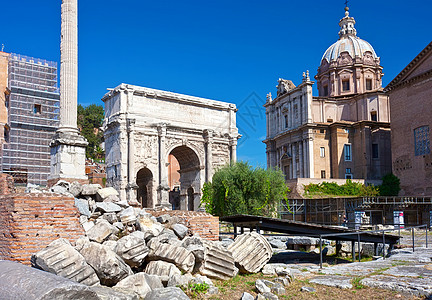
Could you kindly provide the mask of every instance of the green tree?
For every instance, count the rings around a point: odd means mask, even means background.
[[[398,177],[391,173],[389,173],[382,178],[382,185],[379,186],[380,195],[383,196],[397,196],[400,190],[400,180]]]
[[[104,151],[99,147],[103,141],[103,132],[99,129],[102,125],[104,117],[104,108],[100,105],[92,104],[84,108],[82,105],[78,105],[77,110],[78,115],[77,119],[77,123],[82,135],[86,138],[89,144],[86,149],[86,157],[91,159],[100,160],[104,159]]]
[[[278,205],[282,200],[286,200],[289,191],[285,184],[284,176],[280,170],[256,168],[255,169],[246,162],[238,162],[223,167],[215,172],[211,182],[205,183],[203,189],[203,195],[201,201],[207,212],[221,217],[231,215],[240,214],[244,214],[268,216],[274,216],[277,212]]]

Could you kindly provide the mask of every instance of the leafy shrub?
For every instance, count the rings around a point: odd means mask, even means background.
[[[319,184],[314,184],[312,183],[305,186],[304,185],[305,195],[320,195],[343,196],[378,196],[379,192],[378,188],[372,185],[368,186],[360,183],[354,182],[349,179],[347,179],[345,184],[339,185],[334,182],[323,182]]]
[[[400,190],[400,180],[398,177],[391,173],[389,173],[382,178],[382,184],[379,188],[380,194],[382,196],[397,196]]]

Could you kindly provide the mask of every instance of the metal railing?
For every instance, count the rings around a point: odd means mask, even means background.
[[[322,269],[323,258],[322,249],[322,241],[323,237],[347,236],[348,235],[357,235],[358,239],[357,244],[358,242],[358,261],[361,262],[361,235],[365,233],[382,233],[383,242],[382,253],[383,259],[385,259],[385,232],[398,230],[399,234],[399,243],[400,245],[401,232],[400,234],[401,228],[387,229],[378,230],[370,231],[361,231],[345,233],[329,234],[323,234],[319,235],[320,264],[320,269]],[[414,229],[419,228],[425,228],[425,238],[426,248],[428,248],[428,224],[414,226],[406,228],[403,228],[403,230],[411,230],[412,238],[412,244],[413,252],[415,252],[415,238]],[[355,241],[352,241],[352,258],[355,262]],[[375,249],[375,255],[377,250]]]

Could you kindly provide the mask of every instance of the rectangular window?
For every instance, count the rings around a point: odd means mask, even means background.
[[[326,178],[326,174],[325,170],[321,170],[321,178]]]
[[[376,158],[375,159],[379,158],[379,149],[378,144],[372,144],[372,158]]]
[[[323,88],[323,94],[324,96],[328,96],[328,87],[326,84]]]
[[[285,128],[288,128],[288,116],[286,115],[284,116],[285,120]]]
[[[344,147],[344,153],[345,161],[350,161],[352,160],[351,149],[351,144],[345,144]]]
[[[41,105],[39,104],[34,104],[34,106],[33,110],[34,114],[40,114],[41,112]]]
[[[349,80],[343,80],[342,83],[343,91],[349,91],[350,89],[350,84]]]
[[[353,177],[351,170],[351,168],[346,168],[345,177],[345,179],[352,179]]]
[[[430,154],[430,133],[429,126],[423,126],[415,129],[414,130],[414,136],[415,152],[415,156]]]
[[[325,148],[324,147],[320,147],[320,157],[325,157]]]
[[[371,111],[371,120],[373,121],[377,121],[377,112],[375,111]]]
[[[366,79],[366,90],[372,90],[372,79]]]

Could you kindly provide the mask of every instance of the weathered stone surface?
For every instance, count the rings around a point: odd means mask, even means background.
[[[85,184],[81,186],[83,187],[82,188],[81,195],[86,196],[92,196],[96,195],[97,191],[102,188],[100,184]]]
[[[75,181],[73,182],[72,182],[69,188],[69,192],[75,197],[77,197],[81,194],[82,190],[82,186],[79,182]]]
[[[187,273],[183,275],[175,274],[169,278],[167,285],[168,287],[173,286],[186,286],[195,278],[189,273]]]
[[[70,244],[67,240],[59,239],[49,244],[45,249],[44,249],[33,255],[31,259],[32,266],[57,275],[70,279],[77,282],[91,286],[92,285],[99,284],[99,280],[93,268],[88,265],[82,255],[74,248]]]
[[[131,235],[127,235],[119,239],[116,243],[115,251],[129,266],[134,267],[141,265],[145,258],[149,254],[149,250],[144,240],[137,237]]]
[[[150,275],[158,275],[163,283],[167,283],[170,277],[171,277],[175,275],[181,275],[181,272],[174,264],[162,261],[152,261],[148,263],[144,272]]]
[[[84,215],[90,218],[91,214],[89,207],[88,201],[83,199],[77,199],[76,197],[75,201],[75,205],[82,216],[83,215]]]
[[[103,201],[110,196],[117,196],[120,194],[112,187],[105,187],[107,188],[102,188],[97,190],[96,197],[97,201]]]
[[[298,236],[294,237],[289,237],[286,244],[291,245],[310,246],[314,246],[318,244],[319,243],[319,239],[317,238],[305,237],[301,236]]]
[[[278,300],[279,298],[277,296],[270,292],[264,292],[266,293],[258,294],[256,299],[259,300]]]
[[[103,219],[107,220],[110,224],[115,225],[113,224],[118,222],[118,218],[116,213],[112,212],[110,213],[105,213],[100,217]],[[121,222],[118,223],[122,224]]]
[[[119,213],[119,217],[122,223],[125,224],[133,224],[137,221],[136,214],[134,208],[129,206],[129,207],[123,210]]]
[[[432,296],[432,283],[430,278],[423,278],[401,277],[397,277],[381,275],[373,275],[375,276],[368,277],[361,280],[360,283],[366,286],[377,288],[380,288],[392,290],[405,293],[409,293],[418,296],[423,296],[428,297]]]
[[[214,286],[214,285],[211,279],[206,276],[203,276],[199,274],[196,274],[192,280],[192,282],[197,284],[201,284],[205,283],[210,286]]]
[[[224,238],[223,240],[222,238],[221,245],[226,248],[233,243],[234,243],[234,240],[229,238]]]
[[[312,283],[329,286],[336,287],[343,289],[350,289],[352,288],[351,279],[350,277],[338,276],[319,276],[310,280],[311,284]]]
[[[145,300],[169,300],[167,299],[174,300],[190,300],[190,299],[180,288],[176,287],[166,287],[168,288],[163,288],[152,290],[154,291],[149,292],[145,298]]]
[[[270,244],[272,248],[281,249],[286,249],[287,247],[285,242],[283,242],[279,239],[271,239],[270,241],[269,239],[269,244]]]
[[[121,280],[132,274],[132,270],[117,254],[108,247],[94,242],[90,242],[85,244],[79,252],[85,257],[87,263],[91,265],[95,270],[102,284],[109,286],[114,285]]]
[[[120,200],[119,196],[115,195],[110,195],[108,196],[102,201],[107,202],[111,202],[115,203],[119,205],[118,202],[120,202]],[[123,206],[125,204],[121,205],[122,208]],[[126,203],[127,205],[127,202]]]
[[[101,299],[97,295],[91,288],[87,286],[62,277],[17,263],[10,261],[6,261],[0,260],[0,299],[26,299],[30,300],[35,299],[41,300],[64,299],[76,299],[97,300]]]
[[[286,292],[285,288],[279,283],[275,283],[271,288],[271,292],[274,294],[279,295],[285,294]]]
[[[246,292],[243,292],[242,296],[240,300],[254,300],[254,297],[250,294]]]
[[[117,241],[109,240],[102,243],[105,246],[109,247],[112,251],[116,252],[115,250],[117,246]]]
[[[187,272],[191,272],[195,264],[195,258],[191,251],[189,251],[182,247],[177,247],[172,245],[151,240],[149,244],[150,251],[148,256],[150,260],[163,260],[174,264],[183,271]]]
[[[257,281],[256,279],[255,286],[256,288],[260,293],[271,292],[271,288],[267,286],[263,280],[259,279]]]
[[[133,293],[128,293],[125,291],[120,292],[108,287],[102,286],[95,286],[90,288],[98,295],[99,299],[104,300],[139,300],[139,298],[137,294]]]
[[[171,217],[169,214],[165,214],[160,216],[159,216],[156,218],[157,222],[164,224],[168,222],[170,222],[168,221],[172,218]]]
[[[123,209],[121,207],[114,203],[110,202],[97,202],[96,205],[96,209],[102,212],[103,213],[108,213],[119,212]]]
[[[258,233],[254,232],[247,233],[237,236],[234,243],[230,245],[227,249],[232,252],[234,258],[237,266],[241,272],[248,273],[254,273],[259,272],[270,259],[272,255],[272,249],[270,245],[266,239]]]
[[[199,269],[204,259],[205,252],[205,248],[203,240],[199,237],[198,236],[194,236],[192,237],[186,237],[182,242],[181,246],[185,248],[193,253],[195,257],[195,263],[194,272],[198,272]]]
[[[200,273],[211,278],[226,280],[236,275],[237,269],[235,265],[234,259],[230,251],[229,251],[216,243],[208,242],[204,242],[204,257],[200,264],[197,264],[199,273]]]
[[[92,228],[96,225],[94,223],[93,221],[88,221],[86,222],[85,222],[81,224],[83,228],[86,233]]]
[[[280,278],[275,278],[273,281],[276,283],[282,284],[281,285],[286,287],[289,286],[289,285],[291,281],[291,277],[278,277]]]
[[[158,277],[153,275],[149,275],[142,272],[136,274],[128,276],[116,284],[114,288],[116,290],[123,291],[127,291],[136,293],[140,298],[144,298],[151,291],[155,289],[159,289],[163,287],[162,283]]]
[[[263,267],[262,272],[265,275],[276,275],[276,269],[278,268],[289,269],[289,265],[280,263],[268,263]]]
[[[99,220],[98,219],[98,223],[87,231],[87,235],[90,240],[90,241],[94,241],[100,243],[101,243],[107,239],[113,232],[114,231],[114,227],[107,221],[103,219]]]
[[[186,235],[188,231],[188,228],[185,226],[181,224],[174,224],[172,227],[172,229],[177,236],[181,239],[183,239]]]
[[[316,292],[316,289],[312,288],[313,287],[303,286],[301,289],[301,291],[305,292],[309,292],[312,293]]]
[[[137,223],[138,227],[141,231],[145,233],[145,238],[147,241],[152,238],[160,235],[164,229],[163,225],[151,219],[149,216],[141,214],[137,216]]]

